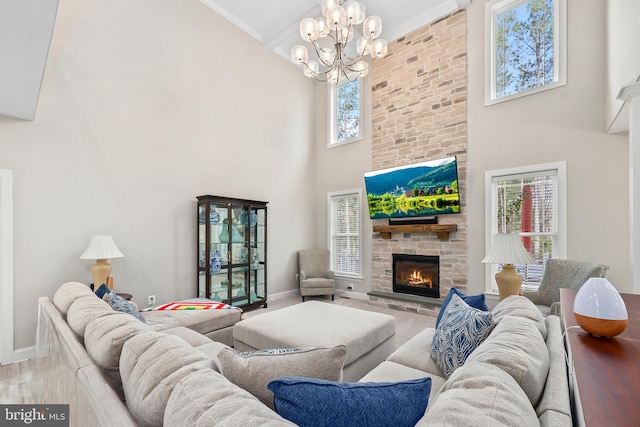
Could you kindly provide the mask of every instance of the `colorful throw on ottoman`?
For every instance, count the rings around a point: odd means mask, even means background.
[[[220,302],[204,300],[187,300],[174,302],[164,304],[151,309],[160,311],[165,310],[199,310],[222,309],[232,309],[241,310],[241,308]]]

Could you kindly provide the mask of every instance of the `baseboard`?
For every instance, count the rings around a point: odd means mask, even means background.
[[[274,300],[280,299],[292,296],[300,295],[300,293],[299,289],[295,289],[287,291],[286,291],[274,294],[269,294],[267,300],[268,302]]]
[[[29,347],[25,347],[20,349],[14,350],[13,354],[12,363],[16,363],[24,361],[35,358],[36,352],[36,346],[31,346]]]
[[[336,289],[336,294],[340,296],[345,298],[356,299],[362,300],[369,301],[369,297],[367,294],[348,290]]]

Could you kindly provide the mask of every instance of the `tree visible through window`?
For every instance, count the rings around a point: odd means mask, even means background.
[[[490,214],[488,218],[488,234],[489,240],[499,233],[519,233],[524,247],[536,261],[536,264],[526,265],[516,265],[517,270],[523,277],[523,287],[528,290],[536,289],[540,283],[547,258],[564,258],[566,232],[563,227],[566,222],[562,199],[564,192],[565,173],[563,164],[552,164],[522,168],[516,170],[487,172],[486,181],[491,199],[487,201]],[[502,268],[499,264],[491,264],[489,274],[490,282],[487,287],[488,292],[498,290],[493,276]]]
[[[360,78],[352,82],[346,81],[336,86],[335,107],[335,120],[334,124],[335,134],[335,143],[341,143],[350,141],[360,137]]]
[[[533,0],[505,12],[497,16],[497,36],[496,57],[497,61],[496,86],[496,96],[500,97],[525,90],[538,87],[554,81],[554,69],[553,0]]]
[[[566,0],[494,0],[487,3],[487,45],[491,52],[489,73],[491,77],[488,102],[529,91],[546,89],[565,84],[566,66],[565,18]]]

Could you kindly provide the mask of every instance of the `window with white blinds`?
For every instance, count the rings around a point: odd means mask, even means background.
[[[486,172],[485,182],[487,199],[486,204],[486,251],[490,248],[494,236],[499,233],[518,232],[524,246],[536,261],[534,265],[516,265],[516,269],[523,278],[523,290],[536,290],[541,282],[546,260],[550,258],[566,258],[566,166],[564,162],[552,163],[514,169]],[[487,264],[486,292],[498,293],[494,275],[501,270],[501,264]]]
[[[335,275],[361,278],[361,203],[362,195],[360,189],[329,193],[330,215],[329,234],[331,258],[331,267]]]

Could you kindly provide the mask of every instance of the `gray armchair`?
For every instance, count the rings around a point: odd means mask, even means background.
[[[330,258],[329,250],[323,249],[319,250],[302,250],[298,252],[300,292],[303,303],[306,296],[327,295],[331,295],[332,300],[334,300],[335,290],[334,272],[330,270]]]
[[[579,289],[590,277],[606,277],[609,270],[609,266],[601,264],[568,260],[554,259],[549,259],[546,263],[541,283],[538,290],[533,292],[524,292],[523,295],[533,301],[540,310],[544,316],[551,314],[560,316],[560,288],[568,288]]]

